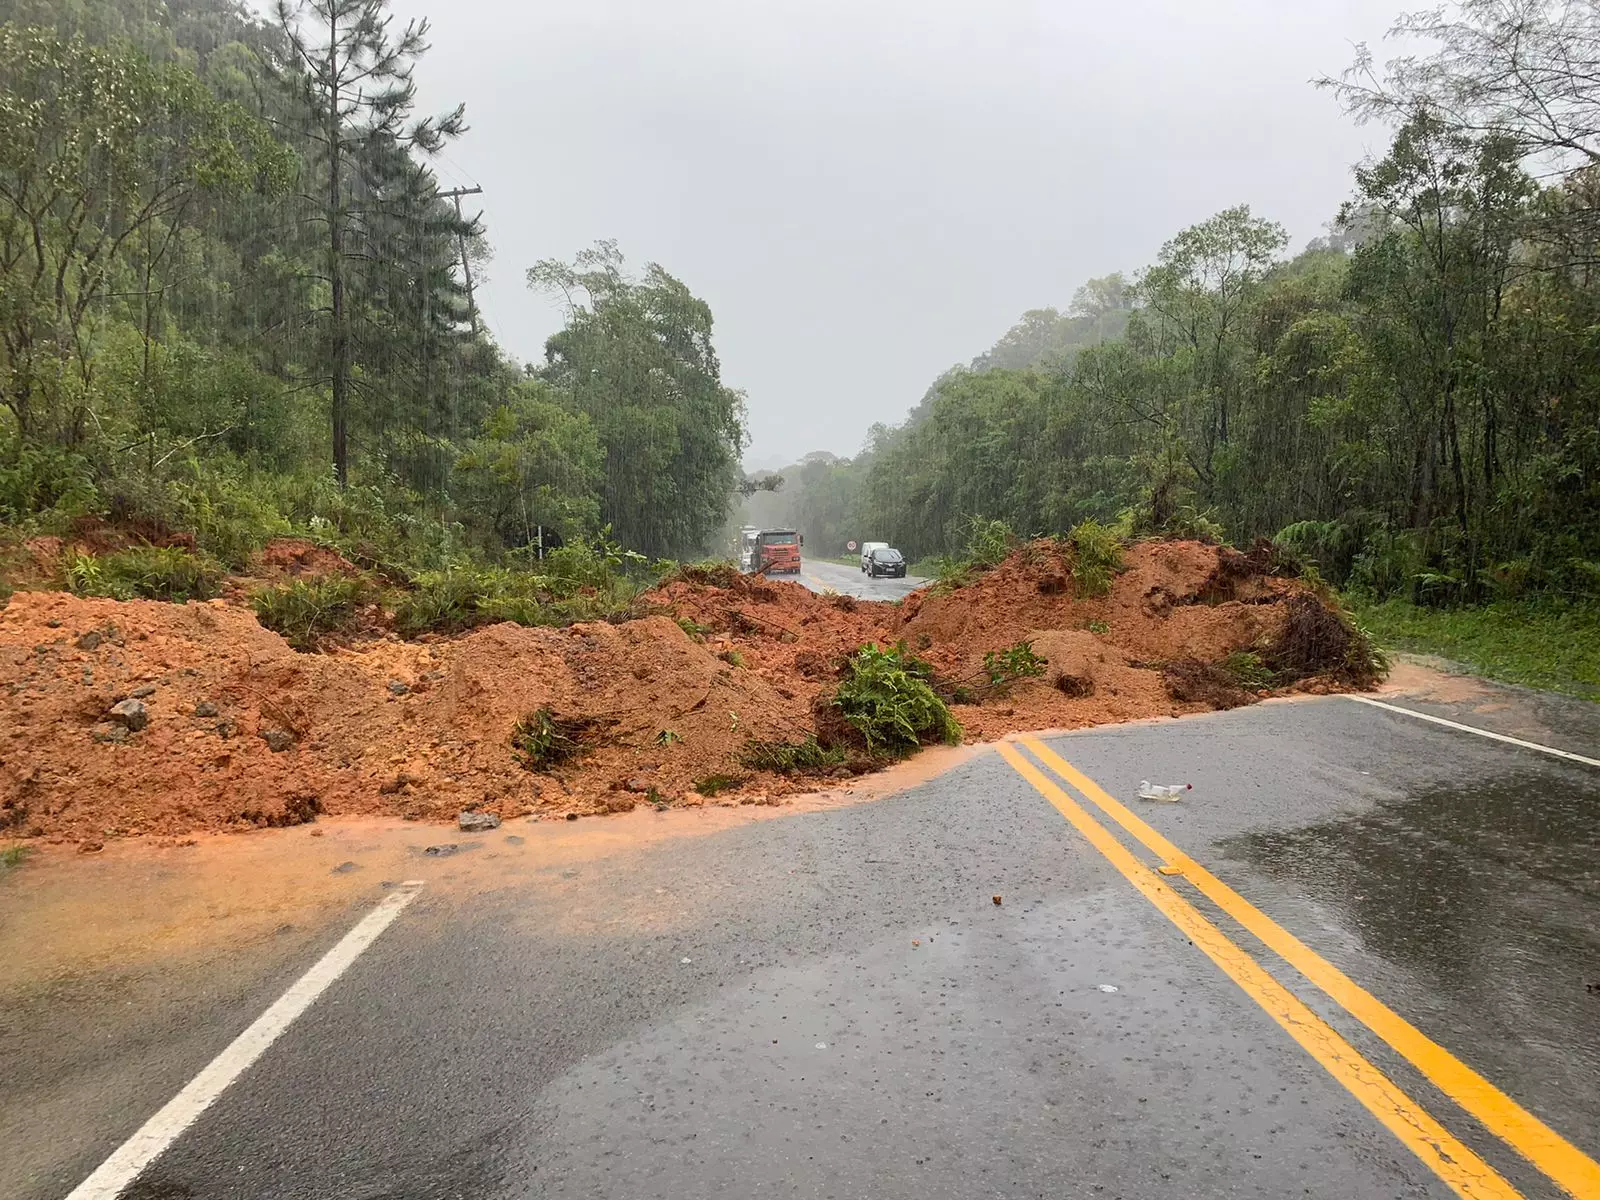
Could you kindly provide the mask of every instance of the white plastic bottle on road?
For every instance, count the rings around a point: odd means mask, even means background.
[[[1139,795],[1142,799],[1155,801],[1174,802],[1179,801],[1182,792],[1192,789],[1192,784],[1170,785],[1151,784],[1147,779],[1140,782]]]

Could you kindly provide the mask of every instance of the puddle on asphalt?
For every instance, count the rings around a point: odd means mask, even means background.
[[[1220,852],[1276,883],[1282,894],[1272,909],[1311,904],[1325,932],[1315,933],[1303,914],[1294,920],[1305,937],[1456,1052],[1534,1095],[1547,1092],[1554,1103],[1579,1080],[1600,1078],[1600,998],[1588,986],[1600,979],[1600,780],[1556,769],[1474,782],[1418,787],[1405,797],[1356,814],[1298,829],[1261,830],[1219,842]],[[1377,966],[1340,949],[1341,941],[1383,961]],[[1600,1117],[1600,1097],[1581,1100],[1590,1120]]]

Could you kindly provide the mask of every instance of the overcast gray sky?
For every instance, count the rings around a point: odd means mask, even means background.
[[[1065,305],[1084,278],[1143,267],[1173,232],[1239,201],[1288,226],[1296,248],[1320,232],[1350,188],[1350,165],[1386,145],[1382,129],[1354,127],[1308,79],[1346,67],[1356,41],[1376,42],[1404,6],[1393,0],[699,0],[396,0],[396,14],[431,18],[434,48],[419,70],[421,98],[433,109],[464,100],[472,130],[438,165],[447,180],[479,183],[495,259],[480,301],[496,337],[517,357],[538,358],[561,313],[522,282],[526,266],[613,236],[634,265],[657,260],[712,306],[725,382],[749,392],[750,465],[779,465],[815,448],[854,454],[871,422],[899,422],[940,370],[984,351],[1026,308]]]

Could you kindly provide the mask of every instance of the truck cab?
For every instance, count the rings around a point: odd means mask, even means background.
[[[803,544],[803,536],[792,530],[761,530],[758,539],[758,569],[767,574],[786,573],[799,574],[801,567],[801,548]]]

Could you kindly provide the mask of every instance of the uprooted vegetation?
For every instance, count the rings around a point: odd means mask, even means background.
[[[793,585],[700,565],[675,571],[606,618],[525,626],[499,619],[477,600],[470,619],[418,619],[421,641],[407,641],[382,576],[314,547],[288,548],[210,601],[184,604],[79,596],[67,591],[18,591],[0,617],[0,723],[10,734],[0,766],[0,825],[8,836],[94,838],[266,825],[354,812],[446,820],[469,808],[505,816],[602,814],[635,806],[761,803],[878,767],[928,744],[1234,706],[1277,691],[1363,687],[1381,669],[1367,638],[1314,587],[1262,555],[1195,542],[1148,542],[1112,549],[1091,531],[1022,544],[959,587],[916,592],[900,603],[840,602]],[[532,595],[542,613],[566,600],[604,608],[621,598],[559,563],[545,575],[562,581]]]
[[[510,744],[514,759],[527,770],[544,771],[577,758],[586,749],[586,741],[594,730],[595,722],[587,718],[565,718],[557,716],[548,706],[542,706],[518,720],[511,731]]]
[[[820,741],[835,748],[858,742],[869,755],[900,756],[928,743],[960,744],[963,729],[933,687],[933,666],[907,653],[903,644],[886,649],[870,644],[861,647],[848,661],[843,677],[831,695],[820,696],[816,705]]]

